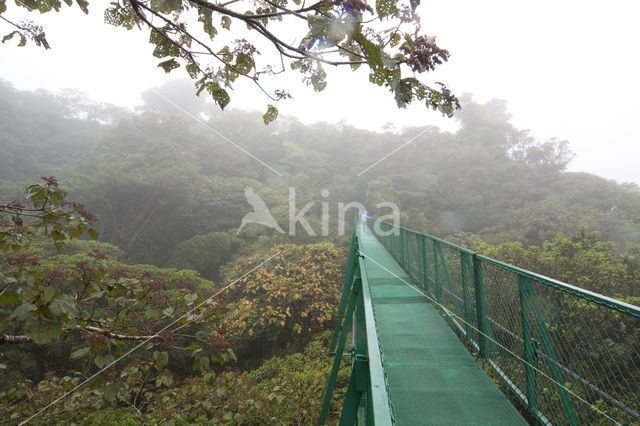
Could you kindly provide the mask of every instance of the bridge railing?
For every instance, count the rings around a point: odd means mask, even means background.
[[[336,317],[336,326],[329,350],[334,359],[318,422],[318,426],[324,426],[327,421],[338,373],[345,355],[351,355],[351,373],[339,420],[339,426],[350,426],[354,424],[385,426],[394,424],[390,408],[374,316],[367,272],[364,266],[364,259],[359,253],[358,224],[355,220],[351,237],[341,299]],[[349,353],[345,353],[348,334],[352,336],[352,344]]]
[[[491,259],[438,238],[376,220],[370,227],[376,237],[446,317],[451,326],[472,353],[480,359],[488,372],[510,396],[520,401],[533,420],[545,424],[640,424],[640,308]]]

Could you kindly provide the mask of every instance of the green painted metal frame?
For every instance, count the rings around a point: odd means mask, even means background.
[[[358,424],[384,426],[393,424],[378,341],[374,315],[364,258],[358,254],[358,233],[356,223],[352,234],[342,295],[338,311],[336,327],[330,347],[330,355],[335,356],[317,425],[324,425],[326,422],[339,370],[343,359],[347,336],[351,330],[353,345],[351,349],[351,374],[339,421],[339,426],[352,426],[357,420]]]
[[[456,315],[464,320],[464,326],[455,318],[445,312],[462,337],[477,351],[477,356],[497,374],[506,386],[529,410],[539,423],[549,425],[551,424],[538,405],[537,367],[540,356],[538,349],[538,342],[533,339],[532,329],[537,329],[552,372],[568,425],[574,425],[578,423],[573,405],[566,388],[560,385],[564,383],[561,367],[557,359],[550,335],[531,282],[536,282],[618,312],[640,319],[640,308],[620,301],[585,290],[481,255],[438,238],[386,223],[381,221],[379,225],[386,234],[395,227],[399,230],[399,238],[380,237],[376,235],[381,242],[410,275],[406,243],[408,234],[415,235],[418,239],[419,255],[418,266],[421,271],[420,277],[413,277],[438,304],[443,304],[443,279],[440,269],[445,276],[444,280],[452,290],[451,279],[442,250],[443,245],[459,253],[462,285],[462,310],[456,305]],[[525,361],[526,389],[520,389],[499,366],[494,359],[498,352],[495,344],[491,322],[487,314],[483,264],[492,265],[517,275]],[[476,340],[470,326],[474,321],[478,330]],[[474,300],[470,299],[473,290]],[[426,247],[429,240],[431,247]]]

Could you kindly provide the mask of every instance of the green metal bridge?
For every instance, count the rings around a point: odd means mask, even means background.
[[[340,418],[340,425],[366,424],[387,425],[461,424],[511,425],[524,424],[640,424],[640,308],[508,265],[431,236],[377,221],[365,231],[356,223],[352,234],[342,297],[338,310],[338,321],[331,345],[333,365],[318,424],[325,425],[340,365],[350,356],[351,375]],[[347,349],[348,334],[351,342]]]

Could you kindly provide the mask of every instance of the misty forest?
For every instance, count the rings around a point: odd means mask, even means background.
[[[169,44],[161,35],[179,36],[167,23],[162,32],[152,28],[151,41],[168,72],[184,60],[202,92],[198,97],[192,81],[176,79],[143,92],[136,110],[96,101],[78,91],[19,90],[9,81],[0,79],[0,421],[16,425],[38,413],[33,424],[126,425],[256,424],[316,425],[332,364],[327,354],[341,296],[350,235],[358,208],[339,209],[340,203],[361,202],[373,218],[390,214],[388,203],[397,205],[401,225],[499,260],[632,305],[640,305],[640,186],[618,182],[587,173],[566,171],[574,156],[567,140],[538,140],[512,124],[507,102],[497,98],[481,104],[468,95],[456,97],[445,87],[428,91],[410,77],[391,84],[393,73],[377,61],[372,42],[354,37],[358,53],[349,53],[371,67],[373,79],[391,87],[399,106],[417,99],[458,125],[454,133],[431,125],[397,129],[391,122],[379,132],[354,127],[346,122],[306,124],[269,106],[267,113],[224,108],[229,101],[217,82],[232,83],[255,68],[250,47],[226,53],[235,65],[216,80],[187,55],[185,44]],[[344,358],[326,423],[337,424],[349,381],[350,363]],[[264,200],[276,226],[242,222],[256,196]],[[306,57],[299,65],[319,92],[325,77]],[[407,46],[405,65],[418,72],[428,71],[441,62],[418,64]],[[39,45],[47,42],[33,31],[26,38]],[[139,25],[140,21],[125,22],[121,10],[116,26]],[[359,13],[368,13],[364,2],[342,2],[360,7]],[[400,14],[378,7],[377,14]],[[210,26],[211,12],[200,20]],[[430,52],[445,61],[447,53]],[[7,6],[0,0],[0,18]],[[378,160],[405,144],[382,162]]]
[[[2,296],[3,334],[27,333],[28,340],[18,345],[2,345],[2,408],[8,416],[23,416],[44,405],[126,351],[135,342],[116,338],[126,331],[145,336],[159,324],[182,313],[274,252],[283,251],[274,265],[237,284],[207,312],[193,318],[178,332],[168,334],[84,388],[47,416],[64,422],[160,422],[169,414],[176,424],[219,422],[309,424],[317,416],[329,366],[325,350],[339,298],[348,237],[337,236],[339,200],[359,200],[375,215],[379,201],[392,201],[400,207],[402,226],[435,235],[528,269],[636,304],[640,301],[640,191],[635,184],[618,184],[590,174],[564,172],[572,156],[565,141],[535,141],[511,125],[504,101],[468,105],[456,116],[461,129],[453,134],[429,127],[423,141],[409,146],[359,178],[353,176],[421,129],[382,133],[322,123],[307,126],[285,116],[265,127],[257,113],[230,111],[225,113],[193,96],[187,98],[189,111],[205,118],[217,130],[277,168],[281,178],[190,118],[177,115],[159,98],[144,94],[145,103],[137,113],[91,101],[78,93],[22,92],[4,81],[1,88],[2,200],[22,200],[27,187],[31,202],[72,200],[85,205],[64,207],[98,233],[99,239],[75,238],[56,251],[57,232],[74,233],[53,227],[48,238],[37,238],[29,244],[11,239],[11,230],[3,230]],[[251,209],[244,196],[248,186],[263,198],[277,222],[288,232],[289,186],[296,186],[296,211],[314,201],[305,218],[317,236],[311,236],[299,226],[295,236],[251,223],[237,233],[241,217]],[[36,299],[33,310],[48,307],[50,323],[33,320],[22,302]],[[321,203],[329,203],[331,236],[321,236]],[[161,89],[169,94],[191,89],[175,82]],[[11,284],[24,281],[31,283],[29,292],[21,295]],[[355,211],[345,220],[350,228]]]

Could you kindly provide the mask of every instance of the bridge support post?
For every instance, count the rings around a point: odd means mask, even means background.
[[[352,426],[355,424],[359,409],[362,404],[362,398],[368,388],[369,374],[368,358],[364,355],[356,354],[353,361],[352,371],[343,406],[340,417],[339,426]]]
[[[347,337],[351,327],[352,322],[351,320],[358,298],[361,297],[361,279],[357,275],[350,289],[346,313],[341,330],[338,326],[336,329],[339,334],[339,341],[336,349],[332,368],[324,398],[320,416],[318,421],[318,425],[324,425],[327,417],[336,381],[343,355]]]
[[[449,290],[448,290],[456,311],[456,315],[460,316],[462,315],[462,311],[459,300],[454,297],[455,293],[449,271],[444,254],[442,249],[442,245],[438,243],[436,246],[440,263],[441,264],[444,277],[444,282],[440,285],[439,290],[441,300],[443,296],[443,286],[447,283]]]
[[[477,323],[479,333],[479,355],[483,360],[489,357],[487,341],[488,341],[487,337],[490,333],[486,310],[484,286],[484,280],[481,262],[475,253],[472,258],[474,289],[476,305]]]
[[[531,279],[528,278],[522,281],[525,294],[529,298],[533,311],[538,331],[542,340],[543,346],[547,356],[551,359],[549,365],[553,373],[554,378],[556,382],[556,387],[560,395],[561,401],[568,423],[572,426],[577,426],[577,421],[574,408],[566,388],[564,386],[564,379],[561,370],[558,366],[557,358],[554,350],[552,341],[543,315],[536,298]]]
[[[525,366],[526,392],[527,396],[528,408],[532,413],[536,413],[538,409],[537,380],[535,366],[537,366],[537,360],[535,344],[532,337],[530,313],[532,303],[531,298],[532,295],[527,291],[527,287],[531,285],[529,278],[519,275],[518,279],[520,302],[522,329],[524,342]]]
[[[348,253],[348,257],[342,294],[336,317],[336,325],[329,350],[329,354],[333,355],[343,320],[347,322],[350,318],[344,314],[347,307],[347,299],[349,298],[351,286],[353,285],[354,278],[358,264],[358,242],[356,236],[356,231],[357,221],[354,225],[350,242],[350,248]]]
[[[433,246],[433,256],[434,272],[436,300],[438,304],[442,304],[442,283],[440,277],[438,263],[439,258],[438,254],[439,250],[439,242],[434,240],[432,244]]]
[[[460,254],[461,265],[462,281],[463,295],[464,313],[466,340],[471,343],[473,339],[470,324],[472,323],[471,312],[471,304],[469,294],[469,288],[473,278],[473,269],[471,259],[469,254],[462,252]]]

